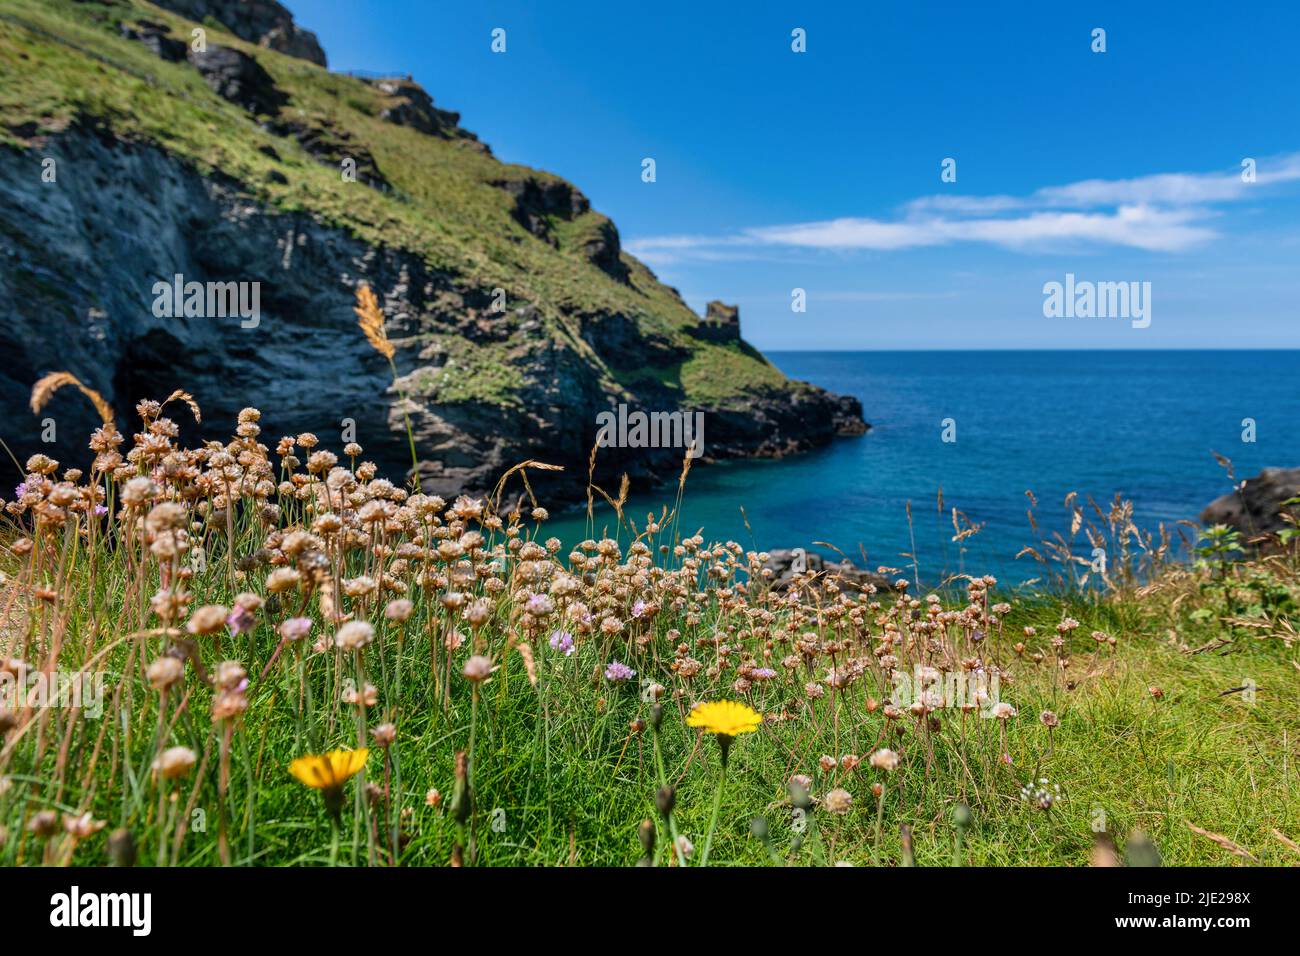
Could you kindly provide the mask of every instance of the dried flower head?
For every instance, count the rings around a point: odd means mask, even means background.
[[[175,746],[165,750],[153,761],[152,768],[155,774],[165,780],[177,779],[188,774],[195,764],[197,759],[193,750],[183,746]]]
[[[335,636],[335,646],[345,651],[358,651],[368,645],[374,639],[374,629],[367,621],[349,621],[341,626]]]
[[[882,748],[872,753],[869,758],[869,762],[872,767],[887,772],[892,772],[900,765],[901,759],[897,753],[887,748]]]
[[[489,657],[478,655],[474,655],[467,660],[462,669],[462,675],[472,683],[477,684],[487,680],[495,669]]]
[[[829,813],[840,815],[847,813],[852,806],[852,796],[850,792],[840,787],[827,792],[822,799],[822,806]]]

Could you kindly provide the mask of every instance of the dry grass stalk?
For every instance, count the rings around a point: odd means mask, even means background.
[[[33,413],[38,414],[60,388],[66,385],[73,385],[90,400],[105,425],[114,424],[114,413],[112,408],[99,392],[85,385],[72,373],[64,371],[50,373],[44,376],[33,385],[30,401],[30,406]]]
[[[358,317],[358,324],[371,346],[388,360],[393,361],[395,350],[386,333],[383,312],[374,293],[367,283],[357,286],[356,295],[357,304],[353,309]]]

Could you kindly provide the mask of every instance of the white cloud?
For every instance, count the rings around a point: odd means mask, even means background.
[[[1299,153],[1258,163],[1256,183],[1244,183],[1240,172],[1199,174],[1169,173],[1119,180],[1096,179],[1040,189],[1025,197],[998,195],[984,197],[941,194],[912,200],[895,219],[843,217],[830,220],[749,228],[726,236],[683,235],[643,238],[627,242],[627,250],[653,264],[668,264],[686,259],[735,259],[772,246],[827,250],[893,250],[939,246],[962,242],[983,243],[1026,252],[1056,249],[1073,244],[1111,245],[1161,252],[1178,252],[1212,240],[1219,234],[1207,223],[1220,214],[1214,205],[1247,199],[1254,189],[1300,180]]]

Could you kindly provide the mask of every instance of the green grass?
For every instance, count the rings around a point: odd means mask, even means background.
[[[332,647],[305,652],[301,678],[292,645],[260,681],[278,643],[277,624],[305,607],[317,635],[333,636],[316,602],[290,593],[259,610],[251,633],[197,638],[197,654],[209,672],[222,660],[237,660],[249,674],[248,709],[233,725],[226,805],[229,861],[235,865],[327,863],[331,833],[320,797],[287,774],[294,757],[359,743],[359,711],[339,698],[361,662],[379,697],[365,724],[396,723],[395,776],[369,816],[358,811],[360,777],[348,784],[340,862],[368,861],[365,819],[388,820],[403,812],[401,865],[446,865],[459,844],[472,865],[633,865],[641,856],[636,827],[655,813],[656,741],[677,794],[674,826],[702,852],[719,766],[718,746],[684,724],[691,702],[734,697],[740,661],[771,665],[779,675],[742,695],[770,720],[735,742],[710,865],[761,865],[773,859],[750,829],[753,817],[765,817],[776,857],[792,864],[902,864],[901,824],[911,828],[917,865],[1083,865],[1089,861],[1098,820],[1121,847],[1135,830],[1152,838],[1168,865],[1247,863],[1188,826],[1220,834],[1268,866],[1300,862],[1276,834],[1300,836],[1295,761],[1300,699],[1290,617],[1300,592],[1297,564],[1278,558],[1215,569],[1166,565],[1143,587],[1022,594],[976,647],[967,625],[948,626],[934,662],[978,656],[1005,673],[1000,696],[1019,710],[1007,724],[946,708],[930,730],[907,714],[892,724],[868,700],[885,701],[891,688],[873,667],[838,696],[826,683],[831,644],[791,673],[780,664],[798,638],[845,640],[834,663],[862,659],[894,628],[917,636],[894,595],[848,600],[838,611],[811,590],[798,606],[776,598],[754,577],[744,600],[736,589],[752,566],[742,554],[684,543],[691,571],[669,552],[665,571],[647,579],[631,553],[596,565],[575,599],[623,622],[616,635],[578,634],[578,652],[567,658],[547,647],[546,635],[565,624],[552,615],[530,630],[523,604],[540,557],[552,579],[572,558],[521,555],[518,542],[546,539],[546,527],[507,519],[510,535],[489,529],[472,593],[488,601],[492,618],[478,631],[442,607],[443,583],[418,584],[423,561],[436,576],[455,569],[419,548],[403,559],[361,537],[327,559],[341,581],[386,572],[416,604],[404,629],[382,616],[384,600],[343,598],[346,611],[374,622],[378,635],[361,660]],[[32,536],[32,500],[9,509],[0,593],[0,658],[23,657],[42,669],[107,671],[106,716],[95,721],[62,709],[21,709],[0,753],[0,862],[35,863],[47,852],[27,826],[39,810],[91,815],[106,827],[74,848],[73,863],[104,864],[110,830],[131,832],[143,863],[169,853],[176,819],[188,820],[176,864],[217,865],[221,724],[209,718],[213,692],[192,665],[168,701],[159,737],[159,694],[149,688],[143,668],[186,636],[144,608],[147,596],[170,587],[120,519],[96,523],[94,540],[47,522]],[[185,582],[192,611],[248,590],[270,599],[265,582],[279,540],[254,521],[250,496],[233,527],[234,587],[223,517],[195,526],[207,563]],[[190,747],[206,764],[183,780],[164,828],[150,762],[165,746]],[[811,775],[816,797],[843,786],[854,802],[842,817],[816,809],[802,831],[786,789],[794,773]],[[473,811],[462,826],[451,810],[457,752],[472,751]],[[473,686],[459,674],[473,647],[499,665],[473,708]],[[652,713],[642,693],[647,678],[668,688],[659,734],[631,725]],[[1021,787],[1039,776],[1060,788],[1061,800],[1045,811],[1021,799]],[[273,493],[264,500],[287,529],[304,519],[301,502]],[[680,644],[717,673],[684,679],[671,667]],[[866,756],[882,745],[900,752],[903,764],[888,776],[867,766]],[[620,686],[603,678],[603,669],[615,657],[636,669],[638,679]],[[818,760],[848,753],[864,764],[828,779]],[[952,815],[962,802],[974,818],[958,856]],[[641,598],[664,606],[649,623],[635,624],[631,604]],[[672,540],[671,522],[642,540],[652,555]],[[384,759],[373,749],[364,780],[384,786]],[[1048,639],[1067,616],[1080,622],[1058,650]],[[876,840],[875,782],[884,783],[881,840]],[[449,657],[442,641],[454,627],[466,644]],[[1061,718],[1052,738],[1037,716],[1045,709]],[[535,655],[536,685],[517,646],[522,641]],[[820,679],[827,696],[810,702],[803,688]],[[382,486],[362,485],[349,510],[355,509]],[[50,861],[63,862],[70,846],[55,839]],[[944,605],[960,611],[966,597],[949,591]],[[426,806],[425,793],[437,788],[442,805]],[[998,600],[975,595],[982,615]],[[1094,629],[1116,639],[1114,646],[1093,640]],[[195,519],[214,505],[200,494]],[[715,636],[732,651],[717,659]]]

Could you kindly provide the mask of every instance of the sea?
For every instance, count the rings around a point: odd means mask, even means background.
[[[1232,490],[1233,479],[1215,453],[1227,460],[1238,482],[1267,466],[1295,467],[1300,458],[1300,351],[993,351],[771,352],[767,356],[787,376],[860,398],[870,431],[809,453],[774,461],[722,462],[692,467],[685,488],[678,529],[759,550],[800,547],[833,556],[836,548],[861,567],[900,568],[929,586],[955,574],[993,574],[1010,587],[1041,576],[1042,568],[1021,550],[1054,531],[1069,535],[1072,516],[1064,503],[1071,492],[1095,520],[1088,497],[1105,511],[1116,494],[1133,502],[1135,524],[1144,529],[1187,528],[1211,500]],[[568,543],[615,529],[613,509],[598,501],[593,530],[584,510],[556,514],[546,530]],[[674,503],[676,485],[633,496],[624,511],[641,527],[646,516]],[[1034,498],[1036,531],[1026,514]],[[953,509],[960,528],[975,533],[955,534]]]

